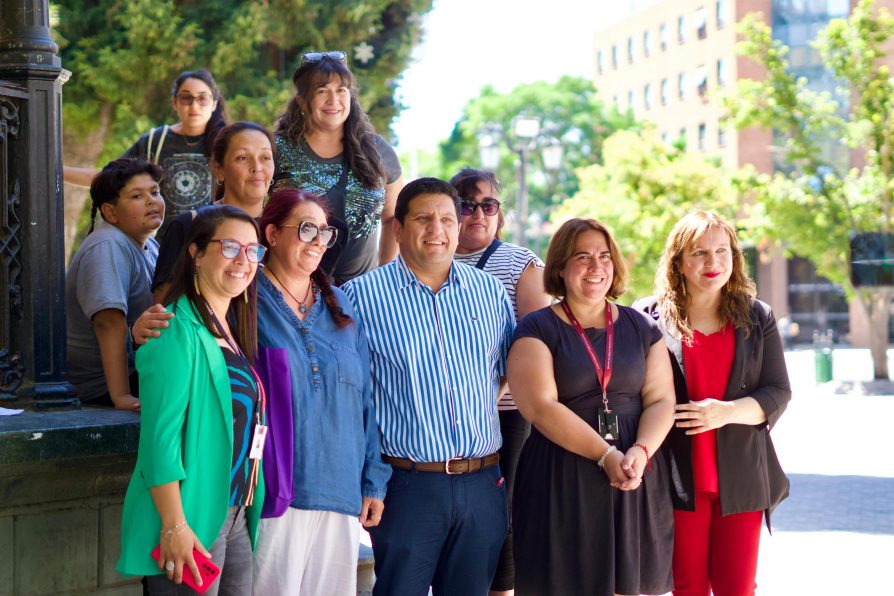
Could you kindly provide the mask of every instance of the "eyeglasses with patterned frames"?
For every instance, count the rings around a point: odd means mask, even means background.
[[[334,227],[328,226],[320,227],[316,224],[310,221],[301,221],[298,225],[282,225],[283,228],[297,228],[299,239],[306,243],[312,243],[319,237],[327,248],[331,248],[336,242],[338,235],[338,229]]]
[[[462,216],[469,216],[473,215],[476,208],[480,208],[485,215],[489,216],[493,216],[497,214],[501,205],[500,201],[494,198],[486,198],[480,202],[475,202],[473,199],[461,198],[461,212]]]
[[[195,102],[202,107],[208,107],[214,100],[214,96],[207,94],[192,95],[187,93],[176,95],[176,99],[179,104],[186,107],[191,106]]]
[[[302,62],[309,62],[313,63],[322,61],[323,59],[327,59],[339,62],[346,62],[347,54],[343,51],[325,51],[321,52],[308,52],[303,54],[302,58]]]
[[[267,249],[263,245],[256,243],[251,243],[246,246],[235,240],[228,239],[215,239],[208,242],[219,243],[221,248],[221,252],[224,257],[228,259],[233,259],[237,257],[244,248],[247,260],[252,263],[259,263],[263,258]]]

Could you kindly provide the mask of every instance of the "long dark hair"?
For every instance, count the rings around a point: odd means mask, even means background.
[[[273,192],[259,220],[259,225],[262,231],[261,241],[270,251],[271,247],[266,233],[267,225],[273,225],[278,228],[285,224],[289,223],[289,218],[293,210],[302,203],[311,202],[320,206],[328,221],[330,214],[328,206],[324,200],[316,195],[306,191],[288,188]],[[331,287],[328,277],[320,266],[311,275],[312,280],[320,289],[322,298],[327,306],[336,325],[340,329],[352,323],[352,319],[343,310]]]
[[[100,209],[101,205],[107,203],[116,205],[121,191],[133,177],[142,174],[147,174],[157,183],[161,181],[162,171],[160,167],[153,163],[137,158],[124,157],[108,162],[91,182],[90,193],[92,202],[91,211],[91,223],[88,234],[94,230],[96,214]]]
[[[212,149],[211,157],[213,161],[220,166],[224,166],[224,161],[230,145],[232,138],[238,134],[247,130],[257,131],[265,135],[269,140],[274,159],[276,159],[276,145],[273,135],[264,127],[257,123],[245,121],[238,121],[222,128],[215,139]],[[216,200],[222,199],[225,193],[224,182],[218,182],[215,197]]]
[[[179,255],[171,281],[171,285],[163,301],[164,305],[174,303],[182,296],[186,296],[201,319],[206,329],[215,337],[223,337],[211,320],[209,303],[197,291],[195,280],[195,258],[190,254],[189,246],[195,244],[198,252],[204,253],[222,223],[227,220],[237,220],[250,223],[260,238],[258,226],[254,219],[239,208],[229,205],[211,205],[199,210],[191,225],[188,236]],[[236,328],[234,339],[250,362],[254,363],[257,353],[257,317],[256,313],[257,295],[255,277],[247,288],[249,300],[245,301],[241,296],[231,300],[229,312],[233,314],[236,320]]]
[[[206,84],[212,92],[213,99],[217,102],[216,107],[206,125],[205,131],[202,137],[203,151],[206,156],[211,156],[214,141],[220,131],[226,124],[228,119],[225,102],[219,87],[210,72],[203,69],[184,71],[178,76],[172,87],[172,97],[176,98],[183,83],[188,79],[196,79]]]
[[[304,61],[295,71],[292,80],[297,95],[289,101],[285,111],[279,118],[276,132],[296,144],[303,142],[303,136],[311,131],[300,102],[308,104],[317,88],[327,84],[333,77],[337,77],[350,90],[350,112],[343,128],[343,150],[352,174],[367,188],[379,188],[385,185],[386,175],[378,153],[373,143],[375,130],[358,102],[355,78],[344,62],[327,58],[315,62]]]

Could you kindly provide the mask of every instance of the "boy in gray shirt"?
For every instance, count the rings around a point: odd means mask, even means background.
[[[92,212],[90,232],[73,258],[66,275],[67,342],[69,380],[78,387],[80,400],[92,405],[105,405],[136,412],[140,409],[133,367],[130,327],[139,315],[152,304],[151,283],[158,254],[158,243],[151,237],[164,220],[164,202],[159,189],[162,172],[157,165],[139,159],[121,158],[108,163],[91,183]],[[102,220],[96,225],[96,212],[101,214]]]

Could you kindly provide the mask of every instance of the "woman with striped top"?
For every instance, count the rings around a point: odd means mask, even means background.
[[[549,305],[550,299],[543,286],[543,262],[529,249],[499,240],[504,218],[498,198],[501,187],[493,173],[464,167],[450,181],[460,196],[462,220],[455,260],[481,269],[499,279],[506,289],[518,320],[529,313]],[[498,407],[503,444],[499,452],[502,471],[506,479],[507,497],[511,503],[514,474],[522,446],[530,431],[530,425],[521,415],[510,394],[506,392],[499,398]],[[496,573],[491,586],[491,595],[511,594],[514,586],[514,563],[512,555],[512,534],[511,527],[502,548]]]

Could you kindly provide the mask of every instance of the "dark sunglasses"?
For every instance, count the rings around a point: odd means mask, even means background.
[[[339,62],[346,62],[347,53],[343,51],[326,51],[322,52],[313,52],[303,53],[302,62],[319,62],[324,59],[328,59]]]
[[[237,241],[230,239],[223,239],[219,240],[210,240],[209,242],[219,243],[221,248],[222,255],[228,259],[233,259],[237,257],[244,248],[246,257],[249,262],[258,263],[263,259],[266,249],[263,245],[256,243],[252,243],[244,245]]]
[[[487,198],[478,203],[473,200],[463,198],[465,199],[461,199],[461,214],[464,216],[469,216],[473,215],[476,208],[480,208],[485,215],[489,216],[493,216],[497,214],[500,208],[501,204],[497,199],[491,198]]]
[[[194,101],[201,107],[205,107],[211,104],[214,99],[212,95],[202,94],[195,96],[188,94],[178,94],[176,97],[178,103],[183,106],[191,106]]]
[[[320,227],[314,223],[309,221],[303,221],[296,225],[282,225],[283,228],[298,228],[298,236],[300,240],[306,243],[312,243],[319,237],[326,246],[328,248],[332,247],[336,242],[338,234],[338,229],[330,226]]]

